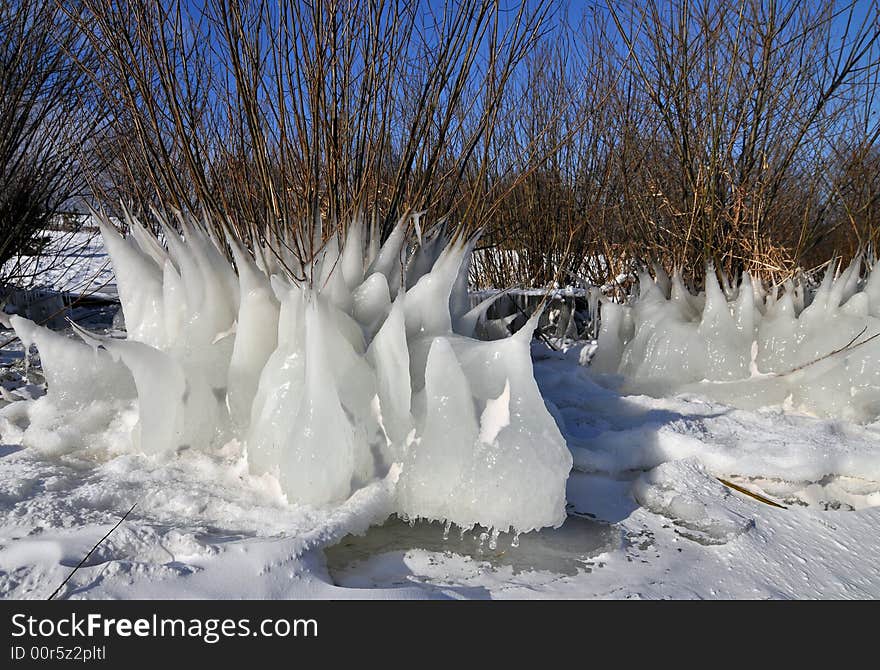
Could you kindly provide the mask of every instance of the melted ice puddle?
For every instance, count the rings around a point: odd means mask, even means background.
[[[382,581],[386,583],[405,583],[410,577],[420,581],[406,561],[381,561],[382,557],[419,550],[444,556],[457,556],[483,566],[487,564],[493,569],[512,568],[514,575],[526,572],[539,571],[571,576],[590,569],[591,559],[621,545],[621,530],[608,524],[570,515],[562,526],[520,535],[517,540],[512,534],[501,534],[493,550],[488,539],[481,540],[482,528],[463,533],[454,527],[446,533],[442,523],[421,521],[411,525],[394,516],[381,526],[374,526],[363,536],[347,536],[340,543],[325,550],[328,571],[337,584],[352,585],[352,579],[371,564],[382,562]],[[389,569],[399,570],[400,575],[389,574]]]

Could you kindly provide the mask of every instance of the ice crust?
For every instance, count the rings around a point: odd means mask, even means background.
[[[180,216],[179,231],[160,218],[166,248],[136,219],[127,216],[131,234],[125,239],[106,221],[100,227],[114,266],[128,338],[100,337],[78,329],[79,339],[66,338],[16,316],[12,323],[24,343],[39,349],[48,384],[48,395],[30,404],[21,443],[46,451],[46,433],[86,412],[92,420],[71,439],[55,436],[50,452],[105,449],[166,456],[192,449],[210,453],[235,440],[245,445],[250,473],[276,477],[289,502],[319,507],[338,506],[358,491],[397,471],[395,511],[403,516],[522,532],[561,524],[565,517],[565,485],[573,459],[534,382],[529,344],[538,316],[512,337],[486,342],[473,337],[485,323],[485,309],[470,313],[466,280],[474,241],[453,240],[440,227],[425,236],[416,221],[420,242],[408,244],[408,219],[401,220],[382,247],[359,220],[350,224],[343,240],[331,235],[309,268],[260,246],[250,252],[240,240],[219,241],[194,220]],[[226,260],[227,245],[235,264]]]
[[[860,275],[861,258],[857,258],[843,270],[831,263],[820,286],[810,291],[801,279],[768,289],[745,273],[738,283],[718,278],[711,267],[706,271],[706,290],[696,295],[687,288],[678,272],[671,279],[660,269],[653,278],[646,272],[640,275],[639,294],[627,304],[604,303],[597,349],[590,365],[595,372],[621,374],[625,392],[647,394],[659,397],[675,393],[694,393],[744,409],[776,405],[821,416],[869,423],[880,416],[880,338],[871,339],[880,332],[880,270]]]
[[[672,520],[679,534],[703,544],[725,544],[756,525],[750,514],[751,506],[734,494],[709,473],[699,460],[690,458],[667,462],[643,474],[634,482],[632,492],[634,497],[639,504],[654,513]]]

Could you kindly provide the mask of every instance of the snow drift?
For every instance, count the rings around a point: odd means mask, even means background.
[[[486,303],[469,311],[466,281],[473,241],[452,240],[441,227],[408,245],[408,218],[400,221],[382,248],[359,221],[349,225],[344,239],[333,234],[305,267],[279,243],[274,252],[255,243],[251,252],[237,239],[218,240],[211,229],[181,215],[179,232],[162,219],[164,245],[133,217],[127,219],[132,234],[124,239],[106,220],[100,227],[113,264],[127,330],[126,339],[98,336],[77,328],[80,339],[67,338],[15,316],[11,322],[25,345],[38,348],[48,384],[47,395],[25,406],[3,409],[6,420],[19,426],[23,445],[56,454],[72,451],[172,455],[187,449],[212,452],[235,440],[245,445],[250,473],[276,476],[289,502],[317,507],[338,506],[357,491],[398,471],[395,511],[403,516],[522,532],[560,524],[565,518],[565,485],[572,457],[534,382],[529,345],[537,317],[512,337],[487,342],[474,337],[485,324]]]
[[[866,422],[880,417],[880,338],[875,337],[880,331],[880,270],[860,275],[861,257],[842,270],[833,262],[816,290],[809,290],[801,279],[769,290],[745,273],[737,284],[722,276],[720,284],[712,267],[707,269],[705,291],[695,295],[686,287],[679,272],[670,279],[660,268],[653,279],[646,271],[640,275],[638,296],[628,304],[604,303],[596,353],[590,364],[594,372],[622,374],[625,391],[660,396],[688,391],[745,409],[778,404],[817,415]]]

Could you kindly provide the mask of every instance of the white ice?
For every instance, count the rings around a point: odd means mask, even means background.
[[[131,235],[125,238],[106,220],[100,228],[113,262],[128,338],[100,337],[78,330],[81,341],[67,339],[19,319],[13,324],[21,337],[41,351],[49,392],[14,421],[27,445],[45,438],[45,429],[35,417],[54,414],[59,425],[82,408],[64,405],[68,397],[86,404],[102,400],[103,427],[109,430],[125,410],[131,452],[164,457],[192,450],[216,454],[232,442],[242,445],[252,474],[276,478],[290,503],[320,508],[337,507],[396,468],[397,512],[409,518],[440,520],[468,528],[479,525],[498,531],[528,531],[561,524],[565,517],[565,486],[572,458],[534,383],[529,348],[534,322],[515,336],[487,343],[472,338],[485,319],[485,308],[471,313],[466,282],[474,241],[452,240],[441,227],[424,233],[416,216],[417,242],[410,242],[408,217],[401,220],[381,248],[358,219],[348,225],[346,237],[330,236],[312,262],[304,264],[285,251],[284,264],[302,271],[304,279],[283,271],[264,248],[248,251],[241,240],[220,241],[196,221],[180,214],[175,225],[159,217],[165,247],[135,218],[126,216]],[[67,445],[51,440],[62,452],[83,448],[82,439]]]
[[[545,403],[575,458],[563,497],[570,515],[561,527],[481,543],[481,532],[444,534],[444,523],[378,526],[400,505],[404,450],[388,464],[391,405],[414,427],[400,438],[402,445],[424,437],[413,418],[425,416],[425,385],[414,377],[407,406],[397,386],[392,399],[379,389],[367,404],[379,450],[370,464],[378,474],[343,501],[319,507],[295,503],[270,473],[256,474],[247,445],[234,438],[208,451],[189,447],[151,455],[132,449],[131,430],[137,418],[137,398],[117,415],[115,434],[105,431],[58,457],[37,450],[53,439],[64,444],[72,435],[47,430],[21,449],[21,433],[48,416],[67,426],[74,416],[43,402],[12,402],[0,415],[0,598],[46,598],[135,501],[139,505],[62,588],[61,598],[622,598],[880,598],[880,574],[875,557],[880,549],[880,425],[805,416],[780,407],[746,411],[686,394],[668,398],[621,394],[600,385],[578,361],[577,346],[562,354],[533,341],[531,370]],[[464,356],[455,333],[418,340],[389,369],[389,379],[426,357],[440,336],[450,345],[474,399],[477,440],[501,439],[518,425],[516,398],[523,388],[515,373],[520,366],[505,363],[505,373],[482,388],[478,372],[506,341],[481,343],[482,353]],[[719,476],[788,507],[772,507],[721,484]],[[392,329],[390,341],[405,337],[403,297]],[[68,341],[94,357],[92,346],[73,338]],[[362,532],[369,552],[356,554]]]
[[[687,289],[678,272],[670,279],[660,270],[653,280],[646,272],[641,275],[639,295],[627,304],[606,303],[602,307],[602,323],[591,369],[600,374],[617,373],[624,379],[623,391],[661,396],[673,393],[695,393],[746,409],[776,405],[816,415],[867,422],[880,416],[880,339],[874,338],[880,331],[880,270],[860,275],[861,258],[856,258],[844,271],[832,262],[819,288],[811,290],[800,280],[768,289],[746,274],[732,287],[725,277],[721,287],[711,266],[706,273],[706,290],[696,295]]]
[[[0,411],[0,597],[45,598],[134,502],[139,506],[62,589],[64,598],[187,597],[719,598],[879,597],[877,526],[880,522],[880,424],[830,382],[858,379],[849,363],[870,352],[876,341],[810,362],[847,343],[875,318],[880,274],[835,273],[815,292],[796,282],[775,295],[753,281],[751,309],[745,283],[694,296],[676,276],[658,279],[635,304],[604,305],[600,347],[589,368],[578,364],[578,351],[556,352],[530,340],[532,324],[513,337],[478,343],[471,334],[493,330],[482,313],[474,323],[453,299],[465,261],[443,263],[444,237],[426,232],[416,253],[403,241],[393,252],[399,278],[384,274],[375,237],[355,226],[313,269],[321,282],[293,282],[270,253],[249,253],[228,273],[208,249],[196,254],[168,239],[169,251],[136,232],[133,245],[162,271],[161,311],[162,347],[82,333],[69,339],[14,318],[19,334],[40,353],[50,393],[35,401],[14,401]],[[443,540],[444,520],[517,530],[557,524],[569,514],[562,527],[480,542],[481,530]],[[340,565],[330,554],[346,551],[366,531],[373,554]],[[631,356],[632,376],[621,377],[623,359],[647,321],[642,342],[653,367]],[[721,484],[720,477],[786,505],[774,508]],[[377,527],[393,513],[440,523]],[[420,294],[443,304],[446,318],[422,310]],[[325,261],[339,249],[342,284]],[[229,290],[213,294],[198,285],[208,278]],[[398,532],[405,544],[385,547],[388,532]],[[334,450],[317,445],[317,435],[333,435]],[[663,348],[680,358],[671,366],[658,359]],[[692,364],[686,383],[670,377]],[[202,233],[199,244],[219,248],[219,242]],[[622,379],[629,396],[608,388]],[[603,358],[610,376],[594,375]],[[434,532],[434,548],[418,541]],[[702,343],[718,332],[724,341]]]

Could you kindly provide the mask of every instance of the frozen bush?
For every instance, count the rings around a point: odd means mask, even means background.
[[[860,276],[861,257],[842,271],[832,262],[819,287],[809,292],[800,280],[767,290],[745,273],[737,284],[722,277],[723,288],[711,266],[706,273],[706,290],[696,295],[687,289],[678,272],[670,280],[661,270],[655,278],[645,273],[640,276],[640,292],[628,305],[606,304],[593,365],[596,372],[621,374],[625,391],[659,396],[690,391],[746,409],[780,404],[799,411],[866,422],[880,416],[880,338],[874,338],[880,331],[880,270]]]
[[[14,324],[22,338],[43,351],[49,390],[34,406],[33,416],[41,404],[65,412],[64,397],[130,399],[139,417],[131,432],[130,448],[153,454],[173,454],[182,448],[216,450],[235,438],[245,445],[251,472],[274,474],[291,502],[320,506],[337,505],[359,488],[401,465],[397,486],[398,512],[405,517],[448,521],[467,528],[479,523],[498,531],[526,531],[560,524],[565,518],[565,484],[572,461],[565,442],[546,408],[533,378],[529,347],[535,319],[514,336],[485,343],[472,337],[486,310],[468,311],[466,279],[473,242],[448,239],[440,229],[413,249],[407,247],[407,220],[401,221],[380,250],[365,243],[365,231],[355,221],[344,240],[331,236],[298,281],[278,268],[265,248],[250,254],[239,241],[228,240],[235,266],[227,261],[222,243],[194,222],[181,216],[181,234],[162,221],[167,250],[133,218],[132,235],[125,239],[105,221],[101,230],[114,265],[128,336],[125,340],[98,337],[79,330],[83,342],[62,339],[20,318]],[[34,422],[24,433],[40,429]]]

